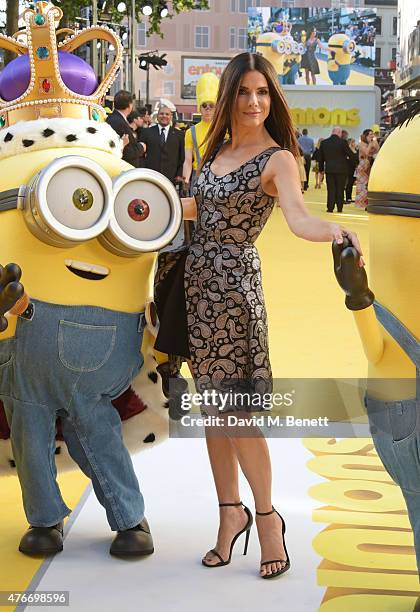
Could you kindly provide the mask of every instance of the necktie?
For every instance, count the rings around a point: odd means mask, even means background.
[[[165,129],[163,126],[161,129],[160,139],[161,143],[161,147],[164,147],[166,142],[165,135]]]

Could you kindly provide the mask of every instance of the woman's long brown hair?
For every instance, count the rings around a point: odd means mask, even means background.
[[[214,117],[204,142],[208,144],[202,159],[200,170],[205,163],[211,159],[217,149],[223,142],[227,133],[232,137],[232,117],[242,77],[249,71],[255,70],[263,74],[267,81],[271,101],[270,112],[265,122],[265,126],[270,135],[279,146],[290,151],[295,157],[299,156],[297,140],[295,134],[292,117],[286,101],[279,84],[276,72],[271,63],[262,56],[254,53],[243,53],[234,57],[225,68],[220,81]]]

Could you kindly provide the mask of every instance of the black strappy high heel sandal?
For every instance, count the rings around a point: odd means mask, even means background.
[[[230,547],[230,551],[229,556],[227,560],[223,560],[220,554],[214,549],[210,551],[220,559],[219,563],[212,564],[206,563],[204,559],[202,559],[202,564],[205,566],[210,568],[224,566],[230,563],[233,549],[235,543],[238,538],[242,533],[246,532],[246,536],[245,541],[244,550],[243,554],[246,555],[247,553],[250,531],[251,527],[253,523],[253,519],[250,509],[241,502],[236,503],[220,503],[218,507],[230,506],[237,507],[242,506],[248,517],[248,521],[244,528],[235,535],[232,540]]]
[[[286,559],[277,559],[266,561],[261,562],[260,567],[265,565],[269,565],[275,563],[285,563],[285,565],[280,569],[270,574],[266,574],[259,577],[266,579],[274,578],[286,572],[290,567],[290,561],[286,546],[285,539],[286,524],[283,518],[272,505],[272,510],[268,512],[257,512],[256,510],[256,515],[261,516],[266,516],[275,513],[281,518],[282,522],[282,530],[283,544],[286,555]]]

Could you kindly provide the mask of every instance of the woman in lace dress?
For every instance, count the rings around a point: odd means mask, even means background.
[[[183,275],[187,324],[184,344],[188,346],[189,362],[197,390],[212,389],[220,390],[242,385],[250,391],[270,389],[272,375],[269,361],[267,321],[261,282],[260,260],[254,243],[269,217],[277,197],[292,233],[307,240],[332,242],[346,235],[360,251],[356,235],[340,226],[309,215],[304,205],[296,160],[298,149],[290,114],[272,65],[260,55],[244,53],[232,59],[222,75],[214,119],[208,135],[207,147],[193,197],[182,199],[184,218],[198,220],[186,257]],[[261,432],[253,437],[238,437],[228,428],[217,434],[206,428],[208,451],[220,507],[220,524],[216,546],[201,559],[208,568],[229,564],[233,545],[238,535],[245,533],[247,539],[253,520],[250,510],[241,504],[238,483],[238,466],[240,466],[251,487],[255,501],[258,535],[261,547],[260,577],[268,578],[280,575],[291,566],[284,541],[285,523],[271,503],[271,467],[268,446]],[[170,333],[156,347],[170,353]],[[181,335],[180,324],[172,327],[172,334]],[[206,415],[213,412],[207,407],[203,408]],[[231,137],[224,143],[226,132]],[[238,408],[229,404],[229,411]]]

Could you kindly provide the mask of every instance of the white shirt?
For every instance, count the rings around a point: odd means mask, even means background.
[[[166,126],[162,126],[159,124],[157,124],[159,128],[159,135],[161,135],[163,128],[165,131],[165,143],[167,140],[170,127],[170,125]]]

